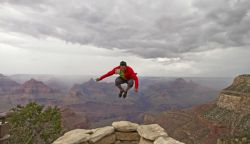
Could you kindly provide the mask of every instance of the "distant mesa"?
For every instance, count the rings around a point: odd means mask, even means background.
[[[94,96],[104,97],[105,95],[105,91],[113,91],[115,90],[115,86],[114,88],[113,84],[104,82],[98,83],[93,80],[95,79],[90,79],[90,80],[84,83],[80,84],[75,84],[69,91],[69,96],[66,98],[72,99],[76,98],[76,99],[85,97],[85,98],[90,95],[96,95]]]
[[[174,83],[179,84],[186,84],[188,83],[184,80],[186,79],[181,78],[177,78],[174,82]]]
[[[30,94],[47,94],[55,92],[52,90],[54,89],[52,89],[43,83],[43,82],[35,80],[36,79],[30,79],[30,80],[25,82],[25,83],[21,85],[17,91],[17,92],[21,93]]]
[[[2,74],[0,74],[0,93],[10,93],[10,92],[15,90],[21,85],[19,84],[15,81],[12,80],[6,76]]]
[[[239,112],[250,113],[250,75],[248,75],[244,74],[246,75],[241,75],[236,77],[233,82],[230,86],[222,90],[219,96],[219,99],[216,105],[222,108],[227,108],[225,109],[236,111],[234,112]]]

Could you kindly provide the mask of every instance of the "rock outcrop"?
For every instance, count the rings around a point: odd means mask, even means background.
[[[157,124],[145,125],[140,125],[127,121],[120,121],[118,122],[114,122],[113,121],[112,126],[108,126],[101,128],[94,129],[90,130],[80,129],[73,130],[66,133],[61,137],[52,143],[54,144],[185,144],[172,138],[167,135],[166,131]]]
[[[137,130],[140,136],[146,139],[154,141],[152,140],[154,140],[158,137],[161,136],[168,136],[164,129],[157,124],[153,124],[149,125],[143,125],[139,126]]]
[[[226,88],[222,90],[219,96],[219,100],[214,101],[190,108],[186,109],[167,111],[155,114],[151,113],[145,114],[143,123],[147,124],[154,123],[160,124],[163,128],[167,130],[169,135],[174,138],[178,139],[186,143],[216,144],[214,143],[221,144],[237,143],[250,144],[250,139],[247,137],[250,131],[250,90],[250,75],[240,75],[234,79],[233,84]]]
[[[232,110],[238,113],[250,113],[250,75],[241,75],[237,77],[236,77],[233,82],[230,86],[226,88],[221,91],[217,105],[218,106],[221,108],[225,108],[229,110]]]

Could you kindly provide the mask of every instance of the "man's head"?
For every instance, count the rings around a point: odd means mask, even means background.
[[[120,69],[124,71],[126,70],[126,67],[127,65],[125,61],[121,61],[120,64]]]

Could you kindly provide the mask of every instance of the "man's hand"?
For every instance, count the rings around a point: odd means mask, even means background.
[[[96,80],[97,82],[101,80],[100,78],[96,78]]]
[[[134,89],[135,92],[138,92],[138,89]]]

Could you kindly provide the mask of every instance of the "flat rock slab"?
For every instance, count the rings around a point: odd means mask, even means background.
[[[89,140],[87,140],[91,143],[94,143],[98,141],[106,136],[108,136],[114,133],[114,127],[110,126],[106,126],[106,127],[96,129],[92,132],[94,132],[93,134],[89,136]]]
[[[116,141],[115,144],[139,144],[139,141]]]
[[[88,133],[91,133],[91,130],[77,129],[70,131],[66,133],[61,137],[57,139],[57,140],[52,143],[55,144],[85,144],[83,143],[89,139],[87,138],[91,135]]]
[[[146,139],[154,141],[156,139],[161,136],[168,136],[164,129],[157,124],[152,124],[150,125],[142,125],[138,126],[138,129],[137,130],[140,136]]]
[[[136,131],[138,126],[138,124],[127,121],[121,121],[117,122],[113,122],[112,125],[115,129],[117,131],[127,132]]]

